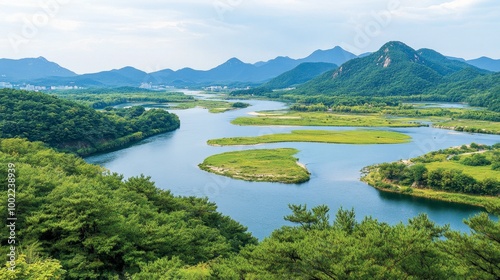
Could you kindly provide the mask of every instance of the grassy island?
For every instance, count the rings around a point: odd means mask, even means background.
[[[262,112],[260,113],[255,113],[256,116],[252,117],[239,117],[232,121],[232,124],[239,125],[279,125],[302,126],[343,126],[366,127],[413,127],[422,126],[422,124],[413,121],[413,119],[388,117],[376,114],[346,114],[327,112],[276,112],[268,113]]]
[[[314,142],[327,143],[350,144],[392,144],[409,142],[411,137],[401,133],[389,131],[369,130],[332,131],[316,130],[295,130],[290,133],[264,135],[253,137],[237,137],[208,140],[208,144],[216,146],[245,145],[252,145],[266,143],[289,142]]]
[[[490,206],[500,207],[500,143],[492,146],[478,145],[473,143],[469,146],[465,145],[429,153],[419,157],[399,162],[386,163],[370,166],[365,169],[365,175],[362,180],[382,191],[395,192],[421,197],[485,207]]]
[[[211,113],[221,113],[232,110],[243,108],[250,106],[250,104],[239,102],[233,102],[213,100],[196,100],[189,102],[180,102],[171,109],[189,109],[199,107],[206,109]]]
[[[202,170],[240,180],[263,182],[300,183],[308,181],[311,175],[304,166],[299,163],[293,155],[299,150],[288,148],[281,148],[279,149],[268,149],[250,150],[230,152],[214,155],[207,158],[199,166]]]

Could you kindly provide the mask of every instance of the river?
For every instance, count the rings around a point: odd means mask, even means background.
[[[260,239],[270,235],[273,230],[290,223],[283,220],[284,216],[290,214],[287,204],[306,204],[310,207],[321,204],[329,205],[332,219],[338,208],[354,209],[359,220],[366,216],[371,216],[379,220],[392,224],[404,222],[420,213],[426,213],[435,222],[442,225],[449,223],[452,229],[468,231],[462,220],[479,212],[480,208],[381,192],[359,181],[361,169],[366,165],[414,157],[431,151],[474,142],[491,145],[500,141],[500,136],[464,133],[427,127],[415,128],[373,128],[396,131],[410,135],[413,139],[411,143],[384,145],[358,145],[307,143],[281,143],[242,147],[212,147],[205,144],[208,139],[237,136],[250,136],[291,131],[295,129],[310,129],[343,130],[358,128],[318,127],[255,127],[230,125],[230,121],[239,116],[247,116],[251,111],[285,109],[284,103],[268,101],[244,101],[253,105],[247,108],[219,114],[210,114],[206,109],[172,110],[181,118],[181,128],[175,131],[152,137],[130,147],[117,151],[85,158],[87,162],[101,165],[126,177],[135,176],[142,174],[152,177],[158,187],[171,190],[173,194],[187,196],[203,196],[216,203],[220,211],[247,226],[250,232]],[[296,157],[312,172],[311,181],[298,185],[291,185],[276,183],[259,183],[236,180],[202,171],[196,166],[208,156],[222,152],[246,149],[290,147],[300,150]]]

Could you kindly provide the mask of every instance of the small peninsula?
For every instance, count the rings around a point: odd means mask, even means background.
[[[419,157],[392,163],[385,163],[369,166],[364,169],[364,176],[361,180],[382,191],[400,193],[420,197],[466,204],[484,207],[500,207],[500,144],[489,146],[472,143],[473,144],[455,147],[428,153]]]

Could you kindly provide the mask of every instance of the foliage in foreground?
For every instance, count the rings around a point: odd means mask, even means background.
[[[57,268],[59,261],[65,271],[65,279],[109,279],[137,273],[147,264],[162,258],[168,258],[184,265],[194,265],[237,252],[246,244],[255,244],[256,240],[240,224],[216,211],[217,207],[206,199],[191,197],[175,197],[170,192],[157,188],[149,178],[143,176],[126,179],[117,174],[110,174],[101,167],[88,164],[76,156],[59,153],[47,148],[40,142],[33,143],[18,139],[0,139],[0,146],[0,178],[7,178],[7,163],[14,163],[16,174],[17,232],[16,239],[23,242],[16,245],[19,252],[28,252],[40,259],[40,266],[48,266],[56,273],[62,274]],[[8,252],[8,227],[3,227],[0,236],[0,254],[5,256]],[[0,206],[0,212],[3,217],[7,216],[7,204],[3,202]],[[26,272],[37,268],[37,262],[30,261]],[[7,202],[7,192],[1,192],[0,199]],[[27,279],[20,276],[16,279]]]
[[[283,227],[258,244],[241,225],[217,212],[215,205],[203,199],[191,197],[175,197],[167,191],[160,190],[147,178],[142,176],[125,180],[117,174],[110,174],[100,167],[91,165],[74,156],[58,153],[40,144],[18,139],[1,139],[0,144],[0,165],[6,166],[9,161],[16,165],[18,217],[18,259],[15,273],[9,272],[6,266],[0,268],[0,279],[255,279],[499,279],[500,272],[500,221],[494,221],[484,212],[465,222],[472,229],[469,234],[451,231],[447,226],[437,226],[422,214],[403,224],[390,225],[372,218],[356,219],[354,211],[340,209],[331,223],[328,206],[318,206],[311,209],[300,205],[290,205],[292,213],[284,218],[295,225]],[[8,247],[4,227],[1,241],[0,254],[5,255]],[[7,178],[6,167],[0,170],[0,177]],[[5,204],[0,206],[0,213],[6,214]],[[6,192],[0,194],[2,201],[6,199]],[[500,208],[493,208],[493,213],[500,213]]]
[[[275,231],[271,236],[256,246],[249,246],[240,253],[229,258],[220,259],[212,265],[212,279],[499,279],[500,273],[500,222],[493,222],[485,212],[465,222],[472,228],[472,234],[463,234],[449,230],[447,226],[443,227],[436,226],[424,213],[408,221],[406,225],[402,223],[392,226],[367,216],[359,223],[355,218],[354,211],[339,210],[333,223],[329,223],[328,206],[319,206],[309,210],[304,206],[290,205],[293,214],[284,218],[299,225],[294,227],[287,226]]]

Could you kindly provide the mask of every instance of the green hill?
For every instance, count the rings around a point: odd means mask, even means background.
[[[461,71],[469,71],[475,78],[488,73],[462,62],[449,60],[435,51],[425,49],[417,51],[400,42],[389,42],[376,52],[366,57],[351,60],[341,66],[337,69],[329,72],[298,87],[295,93],[306,94],[362,95],[391,96],[398,96],[424,94],[436,89],[443,82],[449,82],[443,78]],[[461,80],[459,74],[453,81]]]
[[[299,85],[304,83],[310,80],[327,71],[334,69],[338,67],[337,65],[331,63],[313,62],[307,62],[299,65],[293,69],[284,73],[257,87],[252,89],[247,90],[243,90],[235,92],[237,94],[252,94],[256,93],[261,95],[266,92],[271,92],[276,89],[283,89]]]
[[[126,276],[141,271],[146,264],[160,259],[177,261],[182,267],[186,264],[194,265],[239,251],[242,246],[256,243],[256,239],[246,232],[246,228],[230,218],[219,213],[215,204],[203,198],[173,196],[168,190],[159,189],[148,177],[141,176],[126,179],[101,167],[89,164],[74,155],[59,153],[39,142],[34,143],[19,139],[0,139],[0,174],[1,178],[11,178],[11,187],[15,185],[14,189],[16,209],[16,244],[8,243],[9,232],[7,227],[2,227],[0,238],[0,253],[5,256],[10,252],[10,246],[16,246],[18,254],[23,254],[27,262],[22,264],[20,255],[14,272],[6,271],[5,260],[0,269],[0,279],[132,279]],[[56,267],[58,262],[66,272],[63,278],[51,277],[48,269],[38,265],[45,262]],[[7,203],[1,203],[0,211],[7,218]],[[0,196],[3,201],[7,201],[7,191],[3,191]],[[186,275],[184,279],[194,279]],[[36,272],[37,265],[40,272]]]
[[[180,122],[177,116],[160,109],[146,111],[143,107],[134,107],[127,109],[114,110],[99,112],[89,107],[42,93],[3,89],[0,92],[0,138],[12,138],[16,137],[25,138],[31,141],[42,141],[55,148],[84,155],[107,150],[118,148],[152,135],[174,130],[180,126]]]

